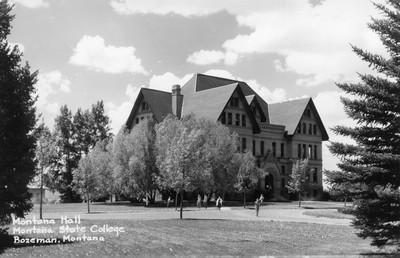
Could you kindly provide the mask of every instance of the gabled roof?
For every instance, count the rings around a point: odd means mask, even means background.
[[[211,88],[210,89],[197,92],[194,92],[190,90],[193,87],[187,87],[186,91],[182,91],[184,97],[182,111],[182,116],[193,114],[197,117],[203,117],[209,119],[213,121],[217,121],[230,99],[233,94],[237,92],[252,125],[254,132],[259,132],[260,129],[251,112],[250,108],[242,91],[238,83],[236,82],[231,84],[219,87]]]
[[[244,95],[247,96],[254,95],[254,97],[257,101],[267,121],[265,122],[269,122],[269,116],[268,105],[250,86],[246,83],[242,81],[235,80],[212,76],[203,74],[195,74],[182,88],[182,94],[184,95],[184,99],[187,94],[193,92],[199,92],[216,88],[221,87],[235,83],[239,85]]]
[[[270,122],[273,124],[285,125],[288,135],[293,135],[296,133],[296,129],[301,119],[303,114],[308,106],[311,108],[315,116],[316,121],[322,133],[322,140],[328,140],[329,138],[325,128],[313,102],[311,98],[304,98],[301,99],[272,104],[269,104]]]
[[[148,102],[149,107],[155,118],[156,122],[160,123],[168,114],[172,113],[172,100],[171,93],[147,88],[141,88],[138,96],[135,102],[127,121],[126,125],[131,128],[132,126],[134,117],[139,109],[141,103],[143,99]]]

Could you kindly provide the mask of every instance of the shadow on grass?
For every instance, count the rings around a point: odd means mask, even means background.
[[[15,242],[14,237],[18,237],[20,239],[18,240],[27,239],[40,239],[38,238],[33,238],[16,235],[0,234],[0,255],[4,253],[6,249],[13,248],[22,248],[34,246],[46,246],[50,245],[67,244],[71,244],[75,242],[73,241],[63,240],[62,238],[39,238],[41,239],[45,239],[42,243],[42,241],[41,241],[37,243],[13,243]],[[51,241],[49,241],[50,239],[51,239],[55,239]],[[46,240],[47,239],[49,239],[47,242]],[[51,243],[45,243],[49,242]]]

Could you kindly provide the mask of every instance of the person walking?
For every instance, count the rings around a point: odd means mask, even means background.
[[[257,216],[258,217],[260,205],[261,205],[261,201],[257,198],[255,202],[256,217]]]
[[[218,208],[220,210],[222,206],[222,202],[223,202],[222,198],[219,196],[216,201],[216,205]]]
[[[198,194],[197,203],[197,207],[200,208],[201,208],[201,198],[200,194]]]
[[[204,196],[203,203],[204,206],[206,210],[208,206],[208,197],[206,193]]]
[[[260,206],[262,206],[264,198],[263,194],[261,194],[260,197],[259,202],[260,200]]]

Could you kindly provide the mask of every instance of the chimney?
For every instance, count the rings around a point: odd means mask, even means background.
[[[172,88],[172,112],[176,117],[181,118],[181,111],[183,100],[183,95],[181,95],[181,90],[180,85],[173,85]]]

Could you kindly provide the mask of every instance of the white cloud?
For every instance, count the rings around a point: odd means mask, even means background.
[[[242,0],[221,0],[217,1],[209,0],[167,0],[163,1],[149,0],[112,0],[111,4],[115,11],[121,14],[146,14],[150,13],[160,15],[175,13],[186,17],[193,16],[202,16],[223,11],[235,16],[240,26],[251,28],[251,33],[241,34],[231,39],[227,39],[222,46],[225,50],[200,50],[194,53],[188,58],[189,62],[202,65],[224,61],[227,65],[233,65],[243,56],[261,53],[272,53],[281,55],[283,60],[278,67],[278,71],[295,73],[299,75],[298,85],[307,86],[314,86],[328,82],[358,81],[357,72],[361,73],[370,72],[369,68],[351,49],[350,44],[369,50],[382,55],[387,54],[377,35],[368,28],[367,24],[371,22],[371,17],[380,17],[380,13],[373,5],[371,1],[359,0],[326,0],[317,5],[310,4],[308,0],[274,0],[252,1],[252,4],[244,4]],[[378,3],[384,3],[384,0],[377,0]]]
[[[48,7],[49,5],[48,3],[42,0],[11,0],[10,3],[15,4],[19,4],[25,7],[33,9],[36,8],[44,7]]]
[[[94,37],[85,35],[80,40],[75,47],[73,55],[70,59],[70,63],[75,65],[82,66],[92,70],[116,74],[128,72],[129,73],[138,73],[148,75],[141,63],[141,59],[135,56],[135,48],[131,46],[127,47],[106,46],[103,38],[99,36],[94,36]]]
[[[181,78],[178,77],[172,73],[168,72],[165,73],[161,75],[153,75],[149,82],[149,88],[164,91],[170,92],[172,88],[172,86],[176,84],[181,85],[185,84],[193,75],[194,74],[188,74],[184,76]]]
[[[353,119],[348,118],[344,111],[344,107],[340,100],[340,96],[344,96],[348,98],[352,98],[352,96],[345,95],[337,91],[331,91],[329,92],[322,92],[317,95],[313,100],[317,108],[318,112],[327,131],[329,136],[329,141],[332,142],[355,143],[352,139],[337,135],[331,130],[334,126],[341,125],[355,127],[356,123]],[[337,169],[336,165],[339,161],[339,159],[331,154],[328,148],[329,142],[323,142],[323,159],[324,163],[323,165],[325,169],[332,170]]]
[[[67,93],[67,94],[71,92],[70,86],[71,82],[63,77],[60,71],[53,71],[48,73],[40,73],[38,76],[38,80],[36,84],[37,89],[36,93],[38,97],[36,104],[39,110],[44,110],[50,113],[57,113],[59,109],[59,105],[57,102],[49,103],[48,96],[57,94],[59,92]]]

